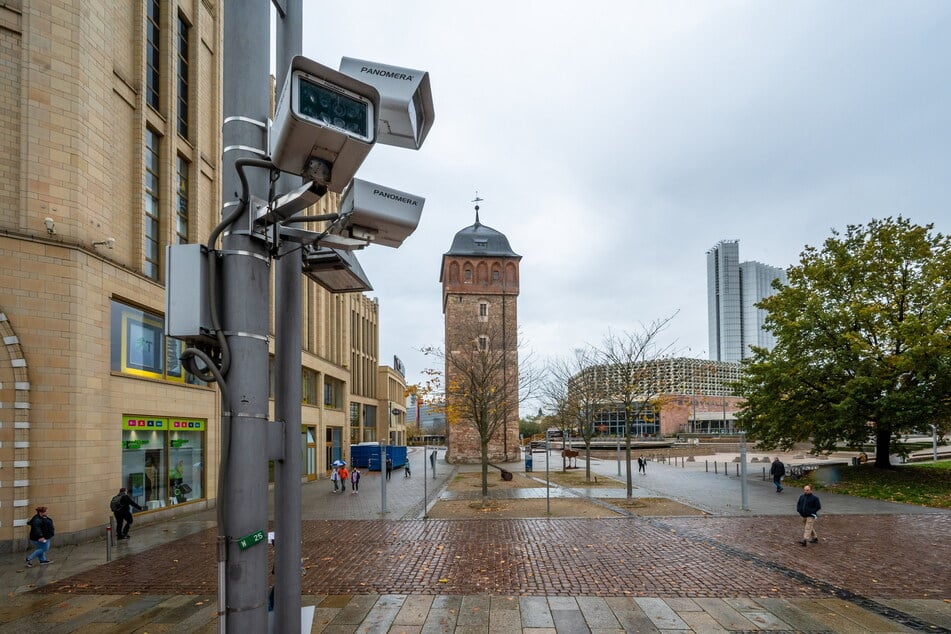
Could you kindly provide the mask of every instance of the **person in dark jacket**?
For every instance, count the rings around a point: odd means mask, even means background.
[[[776,488],[776,493],[781,493],[783,490],[782,483],[782,479],[786,473],[785,466],[777,456],[773,462],[770,469],[770,474],[772,477],[773,482]]]
[[[26,559],[26,567],[32,567],[32,560],[39,557],[39,563],[45,565],[53,562],[46,558],[46,554],[51,545],[51,541],[55,533],[53,520],[47,516],[47,507],[40,506],[35,508],[36,514],[27,522],[30,528],[29,537],[30,543],[37,548]]]
[[[133,517],[131,511],[133,507],[140,511],[144,509],[127,493],[127,489],[123,486],[119,491],[116,497],[115,503],[111,505],[114,511],[114,516],[116,520],[116,531],[117,539],[129,539],[129,531],[133,522]]]
[[[811,486],[806,485],[803,490],[803,494],[798,498],[796,510],[804,520],[803,538],[800,542],[801,546],[807,546],[807,541],[818,544],[819,540],[814,528],[818,513],[821,508],[821,504],[819,498],[813,494]]]

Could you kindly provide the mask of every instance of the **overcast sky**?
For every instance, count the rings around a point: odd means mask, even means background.
[[[563,356],[586,343],[598,343],[609,328],[617,333],[678,313],[662,337],[689,357],[707,352],[706,251],[722,239],[740,240],[740,258],[786,267],[796,263],[804,245],[820,245],[834,228],[899,214],[948,234],[951,224],[951,2],[680,2],[671,0],[591,2],[369,0],[350,2],[305,1],[304,55],[335,69],[344,55],[429,71],[437,118],[424,147],[418,152],[378,145],[371,153],[357,177],[427,198],[419,229],[397,250],[376,246],[357,253],[380,301],[380,360],[386,365],[399,355],[411,383],[436,362],[418,350],[444,341],[439,265],[456,232],[474,223],[473,198],[481,196],[481,222],[505,234],[522,260],[519,320],[525,344],[540,359]]]

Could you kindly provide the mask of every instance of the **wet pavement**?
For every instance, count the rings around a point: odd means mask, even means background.
[[[793,509],[800,490],[792,487],[777,495],[770,482],[748,479],[748,510],[741,509],[738,478],[707,473],[702,467],[649,463],[647,475],[635,480],[637,495],[670,497],[708,511],[712,515],[654,518],[479,520],[423,520],[422,451],[416,451],[413,479],[396,472],[387,484],[386,512],[383,508],[379,474],[365,472],[360,493],[333,493],[327,480],[304,485],[303,604],[315,606],[314,632],[418,632],[759,631],[951,631],[951,512],[823,494],[818,543],[802,548],[797,541],[801,524]],[[136,522],[132,540],[119,543],[116,560],[105,563],[102,542],[51,549],[51,566],[23,568],[22,554],[4,555],[0,632],[114,632],[215,631],[216,590],[213,510],[160,523]],[[425,479],[427,498],[431,503],[454,470],[440,463],[436,479]],[[595,496],[604,503],[627,493],[620,487],[557,493]],[[596,474],[616,477],[617,462],[604,460],[591,465]]]

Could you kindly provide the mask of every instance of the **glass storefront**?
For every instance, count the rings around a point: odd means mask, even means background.
[[[204,478],[206,421],[202,419],[138,416],[123,416],[122,447],[122,481],[135,501],[145,509],[151,510],[179,504],[205,497],[205,482]]]

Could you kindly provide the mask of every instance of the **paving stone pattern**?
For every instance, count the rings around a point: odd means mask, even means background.
[[[713,518],[516,520],[308,521],[303,526],[304,593],[322,595],[352,594],[475,594],[536,596],[751,597],[828,597],[830,584],[864,596],[886,596],[897,599],[938,598],[948,591],[947,568],[938,563],[951,560],[951,543],[935,540],[934,534],[948,534],[951,516],[825,517],[825,539],[804,549],[796,541],[797,523],[781,518]],[[214,594],[216,586],[214,555],[215,530],[209,530],[110,563],[41,588],[39,592],[118,594],[132,589],[145,594]],[[921,565],[906,567],[909,556],[895,543],[881,541],[887,533],[896,541],[919,544],[915,554]]]

